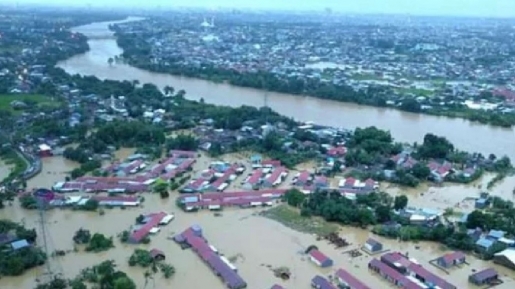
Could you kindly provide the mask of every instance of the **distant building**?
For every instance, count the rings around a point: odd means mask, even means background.
[[[444,255],[437,259],[437,264],[442,267],[446,268],[450,268],[450,267],[465,263],[466,259],[466,255],[461,252],[453,252]]]
[[[40,144],[38,148],[38,153],[40,157],[48,157],[53,155],[52,152],[52,148],[46,144]]]
[[[489,268],[475,273],[469,276],[469,282],[470,282],[478,286],[489,284],[498,279],[498,275],[497,271],[492,268]]]
[[[383,244],[371,238],[370,238],[365,242],[364,247],[365,249],[371,253],[375,253],[379,252],[383,250]]]
[[[309,256],[310,260],[318,266],[324,268],[329,267],[333,265],[333,260],[328,257],[317,249],[313,249],[309,252]]]

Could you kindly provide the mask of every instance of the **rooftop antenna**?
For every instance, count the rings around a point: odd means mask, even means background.
[[[53,244],[51,236],[48,231],[46,225],[47,225],[46,218],[46,211],[49,205],[49,202],[53,200],[55,196],[54,192],[43,188],[35,190],[34,195],[36,199],[38,208],[40,232],[39,232],[43,242],[42,247],[47,256],[47,259],[45,263],[45,268],[41,275],[39,276],[38,281],[44,283],[49,282],[56,277],[62,276],[62,269],[58,263],[53,256],[53,252],[50,252],[50,248]]]

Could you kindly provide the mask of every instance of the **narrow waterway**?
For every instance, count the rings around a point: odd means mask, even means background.
[[[485,154],[507,155],[515,161],[515,151],[512,147],[515,143],[515,134],[513,129],[495,127],[474,123],[460,119],[414,114],[391,109],[378,108],[286,94],[268,92],[268,105],[276,111],[284,115],[303,121],[313,121],[320,124],[348,128],[374,126],[391,131],[393,135],[397,140],[405,142],[421,142],[425,134],[429,132],[446,137],[460,149],[470,151],[476,151]],[[90,49],[87,53],[75,56],[57,65],[71,74],[93,75],[101,79],[124,80],[137,80],[141,83],[152,83],[162,88],[168,84],[176,89],[184,89],[187,93],[186,98],[196,100],[203,98],[206,102],[220,105],[239,106],[243,105],[264,106],[265,92],[254,89],[238,87],[226,84],[218,84],[203,80],[182,77],[150,72],[124,64],[109,65],[107,61],[109,57],[121,54],[122,50],[117,44],[112,32],[108,30],[108,25],[115,22],[103,22],[77,27],[73,30],[92,38],[89,42]],[[129,22],[140,18],[129,18]]]

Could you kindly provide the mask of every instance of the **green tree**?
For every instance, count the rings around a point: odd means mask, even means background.
[[[291,206],[298,207],[303,203],[306,198],[306,195],[300,191],[296,189],[290,189],[285,193],[284,198],[289,205]]]
[[[408,203],[408,199],[406,195],[402,195],[400,196],[396,196],[394,199],[394,209],[396,210],[400,210],[406,208],[406,207]]]
[[[431,172],[429,168],[424,164],[419,162],[420,163],[417,163],[412,167],[411,172],[416,178],[423,180],[427,179],[430,176]]]
[[[136,284],[130,278],[126,277],[122,277],[120,278],[119,278],[114,281],[114,285],[113,289],[136,289]]]

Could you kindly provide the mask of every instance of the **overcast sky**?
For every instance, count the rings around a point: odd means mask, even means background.
[[[476,16],[515,17],[515,0],[38,0],[2,0],[1,3],[13,3],[26,4],[30,3],[83,6],[89,4],[94,7],[118,6],[151,7],[161,6],[168,7],[180,6],[212,8],[220,7],[229,8],[245,8],[293,10],[321,10],[325,8],[331,8],[336,11],[355,13],[406,13],[418,15],[441,15]]]

